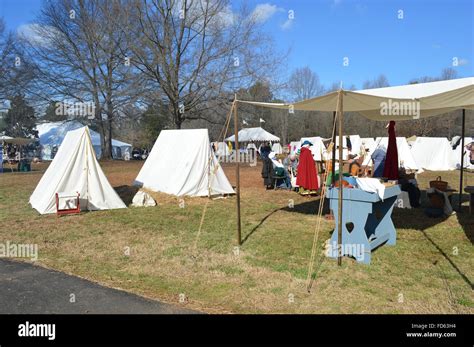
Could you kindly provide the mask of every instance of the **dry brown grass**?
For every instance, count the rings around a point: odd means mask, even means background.
[[[0,240],[38,244],[40,253],[38,264],[159,300],[178,304],[179,293],[185,293],[187,307],[208,312],[288,313],[473,313],[473,291],[469,284],[473,276],[474,263],[472,242],[473,220],[465,215],[455,215],[443,220],[430,220],[419,210],[394,210],[394,222],[399,233],[396,247],[383,246],[374,253],[372,263],[369,267],[345,258],[340,268],[334,260],[318,257],[317,275],[311,293],[306,292],[306,273],[316,219],[317,204],[315,198],[302,197],[293,192],[264,190],[259,167],[242,166],[242,222],[244,242],[239,255],[235,255],[235,197],[208,201],[204,198],[184,198],[184,208],[180,208],[180,199],[165,194],[151,193],[158,203],[158,207],[94,212],[69,217],[41,216],[29,207],[28,198],[41,176],[41,171],[25,174],[7,173],[0,176]],[[109,180],[123,198],[130,201],[136,189],[130,186],[143,162],[109,162],[101,163]],[[320,238],[320,249],[333,228],[332,222],[323,220]],[[196,248],[194,247],[203,209],[206,203],[208,207]],[[420,184],[423,188],[437,174],[429,173],[420,176]],[[233,165],[225,165],[225,171],[233,184],[235,175]],[[454,185],[457,171],[440,174]],[[467,174],[468,183],[474,186],[474,174]],[[35,169],[45,170],[45,164],[39,164]],[[296,208],[287,208],[292,199]],[[130,256],[125,255],[126,246],[130,248]],[[453,255],[453,247],[457,247],[458,255]]]

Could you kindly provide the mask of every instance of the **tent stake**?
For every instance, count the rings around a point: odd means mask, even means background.
[[[339,185],[338,208],[338,262],[338,266],[342,266],[342,212],[343,186],[343,143],[342,139],[343,129],[343,124],[342,120],[343,116],[343,94],[342,89],[339,92],[338,112],[339,142],[339,173],[338,171],[339,179]]]
[[[234,123],[235,145],[235,149],[236,171],[236,192],[237,214],[237,245],[241,246],[241,221],[240,198],[240,157],[238,137],[238,126],[237,97],[235,93],[234,98]]]
[[[462,212],[461,205],[462,207],[462,193],[463,185],[464,157],[464,151],[465,141],[464,143],[465,135],[465,109],[462,109],[462,121],[461,152],[461,159],[460,164],[461,162],[460,171],[460,178],[459,189],[458,208],[459,212]]]

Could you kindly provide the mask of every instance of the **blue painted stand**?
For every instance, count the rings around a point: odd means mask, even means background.
[[[400,186],[396,185],[385,189],[383,202],[376,193],[371,193],[355,188],[347,188],[343,189],[342,223],[342,255],[352,256],[358,261],[366,264],[370,264],[371,256],[371,251],[385,242],[389,245],[396,245],[396,230],[391,219],[391,214],[396,200],[401,191]],[[327,196],[330,200],[330,207],[333,212],[336,226],[331,238],[330,243],[329,257],[337,258],[338,252],[338,200],[339,188],[329,188]]]

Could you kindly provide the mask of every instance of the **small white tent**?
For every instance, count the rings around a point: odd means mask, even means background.
[[[186,129],[182,130],[162,130],[147,159],[133,184],[152,190],[178,196],[205,196],[223,194],[234,194],[233,189],[215,156],[211,151],[208,133],[208,129]]]
[[[281,154],[283,153],[283,149],[280,143],[278,142],[277,142],[272,145],[272,152],[276,153],[277,154]]]
[[[310,148],[313,155],[313,159],[316,161],[323,161],[325,160],[327,151],[325,146],[321,137],[302,137],[300,141],[300,145],[297,150],[299,150],[299,149],[304,142],[304,141],[308,141],[312,143],[312,145]]]
[[[218,157],[224,158],[228,157],[231,153],[228,146],[225,142],[213,142],[212,145],[214,146],[215,150],[215,155]]]
[[[84,125],[77,121],[62,121],[58,122],[40,123],[36,127],[40,141],[41,149],[41,155],[43,160],[53,160],[53,148],[60,146],[64,138],[69,131],[84,127]],[[127,159],[131,158],[132,145],[113,139],[112,140],[112,155],[114,159]],[[96,157],[100,159],[101,155],[101,138],[100,134],[90,129],[89,129],[91,140],[96,153]]]
[[[56,209],[55,196],[56,193],[79,193],[81,209],[94,210],[102,210],[109,209],[126,208],[126,206],[109,183],[100,166],[96,158],[92,144],[88,127],[84,127],[68,132],[65,137],[55,157],[44,174],[30,198],[29,203],[41,214],[55,213]]]
[[[412,170],[421,172],[419,167],[410,150],[410,148],[405,137],[396,137],[398,154],[399,167],[403,166],[406,170]],[[388,148],[388,137],[379,137],[375,139],[374,144],[370,147],[367,155],[364,160],[363,165],[367,165],[371,164],[371,157],[370,157],[377,147],[381,146],[385,146],[385,148]]]
[[[454,160],[453,151],[449,141],[445,138],[439,137],[417,137],[411,145],[411,152],[418,166],[425,170],[436,171],[443,171],[454,170],[456,167],[456,161]]]
[[[241,142],[279,142],[280,138],[268,132],[260,127],[253,128],[244,128],[238,131],[238,141]],[[225,140],[228,141],[235,142],[235,135],[232,135]]]

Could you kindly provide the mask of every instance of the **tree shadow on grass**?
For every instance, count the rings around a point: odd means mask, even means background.
[[[438,251],[449,263],[453,268],[461,277],[471,288],[472,289],[474,289],[473,283],[470,280],[457,266],[451,259],[438,245],[434,240],[430,238],[424,230],[421,231],[424,236]]]
[[[448,217],[443,215],[441,218],[431,218],[426,216],[423,212],[423,208],[409,210],[407,209],[395,209],[392,217],[394,224],[397,229],[414,229],[420,231],[426,240],[430,242],[432,246],[434,246],[440,255],[445,258],[452,267],[469,286],[473,289],[473,285],[469,278],[462,272],[450,257],[428,234],[426,230],[445,221]],[[474,222],[472,220],[472,216],[469,217],[467,209],[463,208],[462,213],[456,213],[458,220],[471,243],[472,243],[473,237]]]
[[[247,234],[245,236],[242,240],[242,244],[246,242],[261,226],[265,221],[278,211],[293,212],[310,215],[316,215],[319,209],[320,200],[318,199],[316,200],[309,200],[305,202],[295,205],[291,207],[287,206],[279,208],[273,210],[263,217],[261,221]],[[328,214],[329,212],[329,204],[327,199],[325,199],[323,211],[323,215]]]
[[[271,216],[275,213],[281,210],[283,210],[283,208],[278,208],[276,209],[275,209],[269,213],[246,235],[245,236],[241,241],[241,244],[244,244],[248,239],[251,235],[253,235],[256,230]]]
[[[317,200],[309,200],[305,202],[298,204],[297,204],[292,207],[288,206],[284,208],[281,209],[284,211],[289,212],[293,212],[310,215],[315,215],[318,213],[321,200],[319,199],[315,199]],[[330,213],[329,204],[329,200],[324,198],[323,215],[329,214]]]

